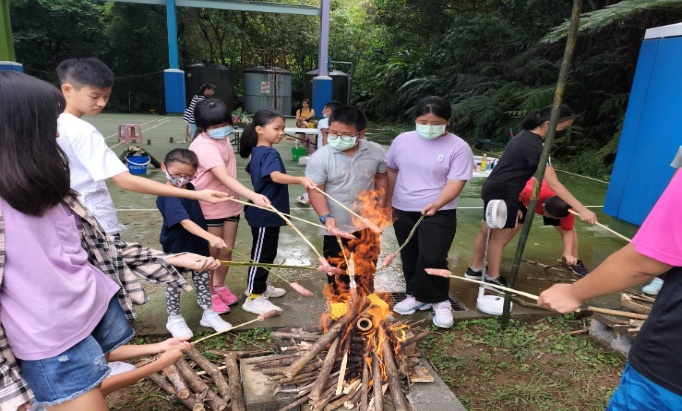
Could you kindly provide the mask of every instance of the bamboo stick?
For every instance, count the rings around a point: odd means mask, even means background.
[[[527,297],[536,300],[540,297],[536,295],[521,291],[499,285],[478,280],[471,279],[460,276],[452,275],[448,270],[442,269],[434,269],[428,268],[424,270],[429,274],[440,276],[448,278],[454,278],[460,280],[471,282],[484,285],[490,287],[513,293]]]
[[[242,387],[241,379],[238,366],[236,353],[229,353],[225,358],[225,363],[229,380],[230,393],[231,399],[232,411],[246,411],[246,407]]]
[[[175,390],[177,397],[181,399],[187,399],[190,395],[190,391],[175,365],[171,365],[163,369],[163,373],[168,379],[172,385]]]
[[[278,316],[282,313],[278,310],[272,310],[268,312],[260,315],[256,319],[240,324],[229,329],[224,331],[217,332],[205,337],[201,338],[193,343],[197,344],[205,340],[224,333],[233,331],[234,329],[242,327],[253,323],[257,321],[263,321],[268,318],[275,316]]]
[[[154,373],[146,377],[149,379],[166,392],[170,395],[176,396],[177,395],[175,390],[169,381],[161,375],[157,373]],[[205,406],[194,397],[183,398],[178,398],[179,401],[188,408],[194,411],[205,411]]]
[[[220,260],[221,266],[238,266],[255,267],[259,267],[269,269],[279,268],[284,269],[303,269],[318,270],[318,267],[308,266],[298,266],[277,264],[273,264],[250,262],[246,262],[226,260]]]
[[[312,387],[310,394],[310,399],[314,401],[318,400],[322,393],[323,387],[329,378],[336,357],[336,353],[340,341],[340,337],[336,337],[333,342],[327,353],[323,364],[318,375],[318,377]]]
[[[598,307],[588,306],[587,309],[589,311],[605,314],[613,315],[628,318],[644,320],[648,319],[648,315],[644,314],[640,314],[627,312],[618,310],[614,310],[601,308]]]
[[[363,221],[371,230],[378,234],[383,234],[383,230],[382,230],[375,224],[366,218],[361,216],[352,210],[344,204],[316,186],[314,189],[325,196],[329,199],[337,204],[343,208],[351,214],[356,217]]]
[[[595,222],[595,226],[596,225],[605,230],[606,230],[620,238],[628,242],[631,242],[631,239],[602,224],[598,222]],[[569,209],[569,212],[579,217],[579,213],[578,213],[571,209]]]
[[[182,358],[176,363],[177,368],[194,392],[201,395],[205,395],[206,401],[214,411],[223,411],[227,409],[227,402],[210,389],[202,379],[196,375],[194,371],[187,362],[187,361]]]
[[[208,374],[212,378],[220,396],[226,401],[230,401],[231,397],[230,394],[230,387],[219,369],[212,363],[202,355],[199,352],[196,348],[190,348],[184,352],[197,363],[196,364]]]

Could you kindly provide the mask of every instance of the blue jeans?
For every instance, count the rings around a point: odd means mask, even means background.
[[[193,123],[187,123],[189,124],[190,132],[190,141],[192,141],[195,139],[195,135],[197,130],[197,126]]]
[[[682,410],[682,396],[672,392],[656,384],[638,372],[628,364],[627,364],[623,372],[620,383],[610,400],[608,405],[606,411],[648,411],[646,410],[667,411]]]
[[[29,360],[19,360],[18,362],[22,376],[34,393],[36,406],[53,406],[66,402],[97,388],[110,372],[105,355],[130,341],[135,333],[128,322],[120,305],[115,296],[110,300],[108,308],[103,317],[89,336],[59,355],[46,359],[33,361]]]

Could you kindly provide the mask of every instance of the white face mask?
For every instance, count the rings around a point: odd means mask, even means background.
[[[350,137],[346,142],[345,140],[348,136],[338,137],[333,139],[328,137],[328,144],[333,148],[338,151],[344,151],[351,148],[355,146],[357,142],[357,137]]]
[[[432,140],[437,138],[444,134],[445,132],[446,125],[432,125],[416,124],[416,130],[419,135],[423,138],[428,140]]]
[[[234,130],[233,129],[230,125],[226,126],[209,130],[208,131],[207,133],[211,138],[219,140],[224,139]]]
[[[184,177],[174,177],[169,174],[168,171],[165,171],[165,175],[168,181],[174,186],[179,188],[182,187],[191,181],[191,180]]]

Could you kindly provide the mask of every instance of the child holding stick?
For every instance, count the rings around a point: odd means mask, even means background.
[[[219,264],[214,259],[194,254],[170,255],[108,237],[70,187],[69,166],[66,156],[57,143],[57,116],[65,106],[64,98],[57,89],[45,82],[21,73],[2,71],[0,77],[0,173],[0,229],[0,409],[27,409],[32,405],[46,407],[50,410],[107,410],[103,395],[174,363],[190,345],[180,339],[171,339],[157,345],[132,347],[124,346],[135,335],[126,317],[133,318],[132,303],[144,303],[146,297],[136,277],[119,276],[118,267],[127,263],[156,281],[170,283],[186,291],[192,289],[172,265],[200,271],[213,268]],[[160,352],[164,353],[158,362],[106,379],[110,372],[107,362]]]
[[[267,197],[249,190],[236,179],[236,158],[228,137],[232,130],[232,116],[226,105],[219,99],[205,99],[198,103],[194,113],[197,127],[202,131],[188,148],[197,154],[199,162],[193,184],[198,190],[209,189],[227,192],[233,198],[245,197],[257,205],[266,207],[271,204]],[[224,240],[226,248],[210,247],[211,257],[222,260],[231,260],[237,232],[242,206],[236,202],[229,201],[219,204],[199,203],[208,226],[208,232]],[[221,313],[228,311],[228,306],[238,303],[238,299],[227,287],[225,283],[228,267],[221,266],[214,270],[212,278],[212,303],[214,312]]]
[[[171,253],[193,252],[200,255],[209,256],[209,245],[218,249],[226,247],[224,240],[206,231],[207,226],[198,201],[171,197],[158,197],[156,202],[157,206],[163,217],[163,223],[160,240],[164,252]],[[194,186],[190,182],[196,173],[198,162],[196,154],[188,149],[174,149],[167,154],[162,168],[168,180],[166,184],[188,190],[194,190]],[[212,308],[209,279],[210,271],[197,272],[193,270],[192,277],[197,295],[197,302],[203,310],[200,324],[220,332],[231,328],[231,324],[223,320]],[[166,307],[169,315],[166,327],[173,337],[193,337],[193,333],[180,313],[180,290],[170,285],[166,289]]]
[[[255,113],[253,120],[245,129],[241,137],[239,154],[243,159],[252,156],[246,170],[250,175],[255,192],[266,196],[277,210],[286,214],[290,213],[289,196],[287,184],[299,184],[308,189],[312,189],[315,185],[311,179],[303,176],[299,177],[287,175],[283,162],[277,150],[272,147],[281,141],[284,136],[285,122],[283,116],[273,111],[262,110]],[[253,237],[251,260],[257,263],[273,263],[277,252],[280,227],[286,225],[285,221],[275,213],[254,207],[246,207],[245,214],[247,221],[251,227]],[[246,292],[248,298],[241,308],[256,314],[263,314],[269,311],[282,309],[269,301],[270,297],[282,297],[286,290],[267,285],[268,270],[261,267],[250,267]]]

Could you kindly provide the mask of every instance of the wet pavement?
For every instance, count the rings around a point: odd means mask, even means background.
[[[117,142],[117,124],[141,124],[144,143],[132,143],[140,145],[160,161],[171,149],[190,145],[182,142],[185,138],[185,125],[179,117],[131,114],[103,114],[98,117],[85,117],[101,131],[110,147],[118,154],[128,148],[126,144]],[[278,274],[290,282],[297,281],[315,293],[314,297],[304,297],[289,288],[282,278],[271,275],[270,280],[273,285],[287,289],[287,296],[271,300],[283,308],[283,315],[252,326],[259,327],[276,327],[317,323],[325,307],[321,291],[325,281],[324,274],[310,270],[277,270]],[[162,220],[155,206],[155,196],[123,191],[110,182],[109,188],[123,226],[122,237],[129,242],[137,242],[150,247],[161,248],[158,241]],[[450,269],[456,274],[462,275],[470,262],[473,240],[479,227],[483,212],[479,195],[484,179],[478,178],[468,182],[460,197],[458,212],[458,231],[449,255]],[[588,268],[593,268],[609,255],[624,245],[623,241],[600,228],[587,225],[577,220],[576,224],[580,245],[580,257]],[[561,241],[553,227],[543,227],[541,218],[536,217],[524,254],[525,259],[547,266],[556,266],[561,256]],[[139,319],[134,326],[140,335],[166,334],[166,314],[163,286],[146,284],[150,302],[137,308]],[[601,212],[607,186],[605,183],[559,172],[560,181],[579,199],[596,213],[601,223],[608,225],[611,218]],[[544,268],[536,264],[522,263],[515,288],[537,295],[554,282],[574,280],[578,277],[561,268]],[[282,228],[276,262],[292,265],[316,265],[316,256],[294,231],[288,228]],[[450,294],[467,310],[454,313],[456,318],[473,318],[486,315],[475,310],[478,285],[451,279]],[[390,267],[377,273],[375,283],[377,290],[396,292],[405,291],[398,257]],[[194,295],[182,295],[182,313],[192,329],[209,331],[198,324],[201,314]],[[242,219],[238,230],[235,260],[247,261],[252,239],[248,224]],[[316,222],[317,217],[312,208],[298,203],[295,198],[305,191],[298,184],[289,187],[293,215]],[[227,278],[227,285],[243,302],[246,276],[246,267],[232,267]],[[277,145],[289,174],[302,175],[305,169],[292,161],[293,140],[286,140]],[[222,317],[234,325],[253,319],[254,315],[244,311],[237,305]],[[305,224],[295,224],[321,252],[322,238],[315,227]],[[382,256],[395,250],[397,245],[393,231],[390,226],[382,236]],[[516,305],[511,313],[515,316],[544,316],[546,311]],[[502,269],[504,274],[510,270],[517,240],[513,240],[505,251]],[[244,170],[247,160],[238,157],[238,179],[250,188],[250,181]],[[164,183],[166,178],[160,170],[150,166],[146,177]],[[592,304],[613,307],[617,305],[615,298],[606,298]],[[433,316],[431,311],[413,315],[414,319]]]

